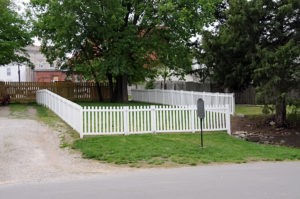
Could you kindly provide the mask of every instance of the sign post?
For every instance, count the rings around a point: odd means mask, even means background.
[[[197,101],[197,115],[200,119],[200,123],[201,135],[201,146],[203,149],[203,120],[205,116],[205,113],[204,102],[202,98],[199,98]]]

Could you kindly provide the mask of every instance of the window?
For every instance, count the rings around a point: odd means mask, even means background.
[[[54,64],[52,63],[51,62],[50,67],[54,67]]]
[[[57,82],[59,80],[58,76],[53,76],[52,81],[53,82]]]
[[[7,68],[7,76],[11,76],[11,68]]]
[[[43,66],[43,62],[40,62],[39,65],[40,68],[44,67]]]

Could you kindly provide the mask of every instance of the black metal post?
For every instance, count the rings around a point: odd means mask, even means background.
[[[203,149],[203,131],[202,127],[203,123],[202,125],[203,121],[203,118],[200,118],[200,122],[201,136],[201,146]]]

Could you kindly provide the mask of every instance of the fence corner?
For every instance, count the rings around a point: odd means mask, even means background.
[[[229,105],[227,105],[229,104],[225,105],[226,109],[226,126],[227,132],[230,136],[231,134],[231,111]]]
[[[80,138],[82,139],[83,138],[84,124],[84,107],[80,107],[79,122],[80,122],[79,125],[80,123],[79,130]]]

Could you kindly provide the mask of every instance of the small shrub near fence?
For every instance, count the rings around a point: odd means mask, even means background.
[[[79,133],[81,138],[85,135],[104,135],[127,134],[152,133],[181,132],[191,132],[200,131],[200,121],[197,117],[195,106],[159,106],[123,107],[83,107],[47,90],[41,90],[37,92],[37,103],[46,106],[54,112]],[[206,106],[206,115],[203,127],[205,131],[215,131],[226,130],[230,135],[230,116],[229,105],[223,106]]]

